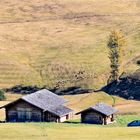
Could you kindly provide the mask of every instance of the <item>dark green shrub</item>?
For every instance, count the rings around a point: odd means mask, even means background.
[[[7,99],[6,98],[4,94],[6,93],[2,90],[0,90],[0,101]]]

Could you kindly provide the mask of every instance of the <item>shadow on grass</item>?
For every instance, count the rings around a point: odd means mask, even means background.
[[[71,124],[81,124],[81,122],[80,121],[76,121],[72,120],[73,121],[66,121],[62,123]]]

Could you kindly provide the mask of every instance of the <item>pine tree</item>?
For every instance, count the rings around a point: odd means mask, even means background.
[[[108,78],[108,83],[112,82],[118,79],[120,75],[123,70],[122,65],[122,60],[123,50],[124,52],[123,48],[126,44],[126,40],[125,40],[124,36],[121,31],[117,31],[116,30],[112,31],[109,37],[109,38],[107,45],[108,49],[109,47],[109,52],[110,66],[111,70],[109,80]]]

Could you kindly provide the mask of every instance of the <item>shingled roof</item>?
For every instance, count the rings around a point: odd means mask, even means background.
[[[107,116],[108,116],[117,112],[117,110],[111,106],[104,103],[99,103],[94,106],[88,108],[88,109],[81,111],[75,114],[81,114],[81,113],[91,109],[92,110],[94,110],[103,114]]]
[[[47,110],[48,111],[56,115],[61,117],[62,116],[69,114],[71,112],[72,112],[74,111],[69,108],[65,106],[61,105],[59,106],[53,107]]]
[[[55,106],[58,106],[63,104],[66,103],[66,100],[65,100],[57,95],[49,91],[49,90],[44,89],[39,91],[38,91],[29,95],[27,95],[20,98],[24,100],[24,101],[28,101],[27,102],[32,104],[44,110],[46,110]]]
[[[31,104],[41,109],[45,112],[46,111],[48,111],[58,116],[62,116],[67,114],[73,111],[73,110],[70,109],[64,106],[64,103],[68,102],[66,100],[51,92],[48,90],[44,89],[39,91],[38,91],[29,95],[24,96],[17,100],[6,105],[0,108],[3,108],[10,105],[15,102],[20,101],[18,100],[23,100],[30,104]]]

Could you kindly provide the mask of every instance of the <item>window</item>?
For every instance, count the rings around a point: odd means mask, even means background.
[[[30,121],[31,119],[31,109],[29,108],[17,108],[18,121]]]
[[[37,111],[38,112],[33,111],[35,112],[32,112],[32,118],[31,116],[32,121],[40,122],[41,120],[41,112]]]
[[[12,122],[16,122],[17,118],[17,112],[15,111],[9,111],[8,114],[8,121]]]

